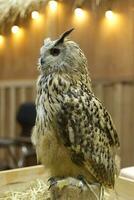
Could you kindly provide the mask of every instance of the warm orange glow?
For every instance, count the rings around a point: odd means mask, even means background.
[[[15,34],[19,33],[20,29],[19,26],[14,25],[13,27],[12,25],[11,31],[14,35]]]
[[[119,13],[116,13],[111,10],[107,10],[105,13],[105,17],[103,21],[104,21],[105,27],[106,28],[107,27],[109,29],[116,29],[114,28],[118,29],[118,26],[119,28],[122,22],[121,17]]]
[[[17,29],[16,25],[15,27],[13,26],[11,30],[13,34],[12,35],[13,40],[15,43],[19,43],[22,42],[24,35],[24,29],[19,27]]]
[[[110,35],[118,33],[121,29],[124,22],[124,17],[119,13],[112,12],[111,14],[111,11],[107,17],[106,18],[106,14],[105,12],[105,16],[102,20],[101,23],[101,27],[102,35],[105,37],[109,36],[107,37],[111,36]],[[108,17],[110,18],[107,18]]]
[[[51,9],[51,11],[55,12],[56,11],[58,6],[58,2],[54,0],[50,0],[48,4],[50,9]]]
[[[44,15],[40,14],[38,15],[40,16],[36,19],[31,21],[32,28],[38,30],[40,30],[40,28],[44,27],[44,22],[45,24],[44,19]]]
[[[1,47],[4,43],[4,36],[0,35],[0,45]]]
[[[85,10],[81,8],[79,8],[77,7],[74,11],[74,16],[73,21],[75,24],[76,25],[82,23],[80,24],[85,24],[89,18],[89,12],[88,12]]]
[[[37,20],[40,18],[40,15],[38,11],[33,11],[31,14],[32,19]]]
[[[14,25],[13,27],[12,25],[11,31],[13,34],[13,40],[18,43],[18,42],[22,41],[23,35],[24,37],[24,32],[23,28],[21,28],[18,26]]]

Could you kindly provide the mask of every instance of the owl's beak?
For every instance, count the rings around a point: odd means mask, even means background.
[[[55,44],[55,46],[59,44],[64,42],[65,37],[66,37],[75,29],[73,28],[63,33],[60,37]]]

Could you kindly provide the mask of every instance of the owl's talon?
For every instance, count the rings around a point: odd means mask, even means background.
[[[56,177],[52,177],[48,179],[49,185],[49,189],[51,189],[51,187],[55,186],[59,188],[61,190],[65,187],[70,186],[68,185],[78,187],[81,191],[81,193],[84,189],[84,185],[82,181],[81,180],[77,180],[77,179],[71,177],[65,178],[60,178],[62,177],[58,178]]]
[[[49,189],[53,186],[57,185],[57,187],[60,187],[60,183],[62,183],[62,179],[64,179],[64,177],[51,177],[48,179]]]
[[[70,186],[68,185],[73,186],[79,188],[81,191],[81,193],[84,189],[84,185],[82,181],[80,180],[74,179],[76,178],[69,177],[65,179],[64,182],[64,186]]]
[[[57,179],[55,177],[51,177],[48,179],[49,187],[48,189],[51,189],[51,187],[57,184]]]
[[[86,179],[85,179],[83,175],[79,175],[78,174],[77,179],[80,180],[83,184],[84,185],[88,188],[89,188],[89,184],[91,183],[88,183]]]

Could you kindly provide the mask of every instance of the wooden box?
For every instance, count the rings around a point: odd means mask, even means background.
[[[0,194],[3,190],[4,191],[11,189],[14,185],[21,183],[27,183],[32,180],[36,179],[39,177],[44,176],[45,172],[44,167],[41,165],[37,165],[39,166],[34,166],[30,167],[15,169],[14,170],[2,171],[0,173]],[[116,192],[118,195],[118,200],[134,200],[134,180],[130,178],[125,178],[127,177],[120,176],[117,181],[115,187]],[[47,175],[46,176],[47,178]]]

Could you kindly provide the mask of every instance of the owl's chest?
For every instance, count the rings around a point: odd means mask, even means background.
[[[39,81],[37,91],[36,105],[37,109],[37,119],[38,123],[45,127],[52,123],[55,120],[57,112],[60,110],[61,105],[64,101],[64,87],[61,87],[61,85],[59,85],[59,79],[55,77],[55,78],[52,79],[52,77],[45,80],[46,81],[41,80]]]
[[[56,114],[57,109],[58,105],[56,104],[55,103],[55,97],[48,92],[50,91],[44,90],[42,88],[38,89],[40,90],[40,95],[37,97],[36,101],[37,115],[37,119],[38,123],[45,127],[46,127],[49,125],[47,124],[52,122],[54,117]]]

